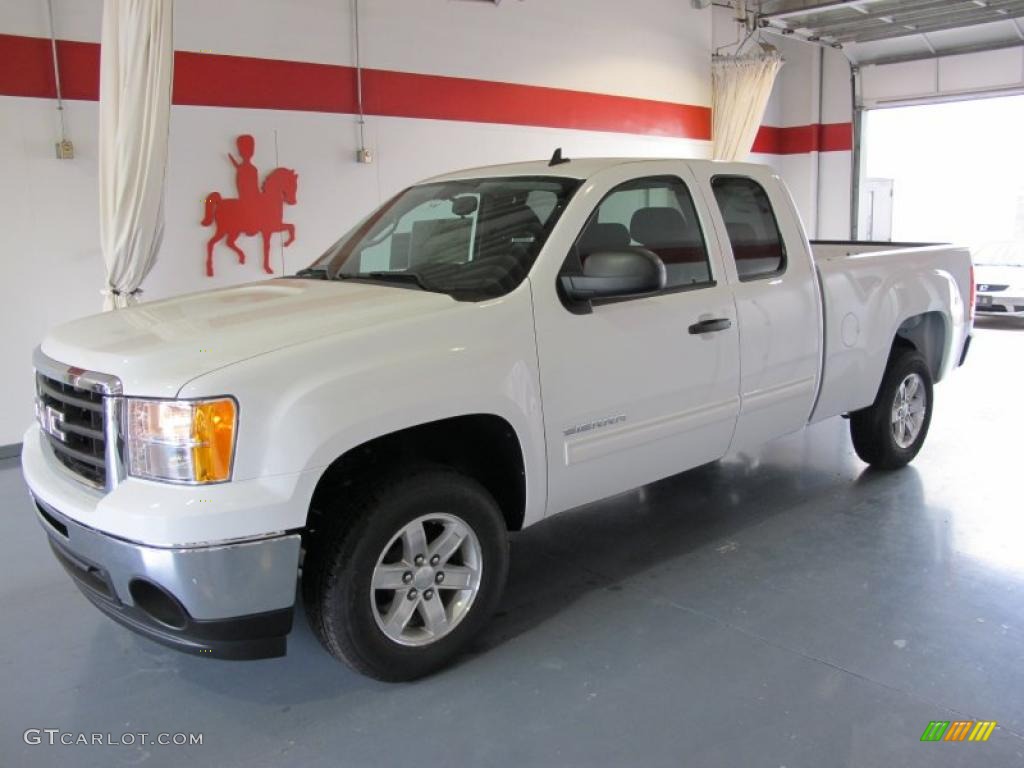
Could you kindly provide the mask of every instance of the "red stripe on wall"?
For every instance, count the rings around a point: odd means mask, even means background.
[[[710,108],[586,92],[462,78],[371,69],[364,69],[364,108],[367,114],[389,116],[569,128],[690,138],[706,140],[710,138]],[[176,52],[173,103],[180,104],[351,113],[356,111],[355,70],[351,67],[231,56]]]
[[[48,98],[56,98],[55,80],[53,72],[51,44],[49,39],[17,36],[0,34],[0,95]],[[99,100],[99,44],[60,40],[57,45],[58,65],[61,71],[63,97],[76,100]]]
[[[852,151],[853,145],[853,124],[849,122],[839,123],[820,124],[818,132],[818,151]]]
[[[817,151],[850,151],[852,147],[852,123],[829,123],[787,127],[762,126],[759,130],[751,152],[769,154],[799,154]]]
[[[394,116],[551,127],[687,138],[709,140],[711,135],[711,109],[704,107],[611,95],[508,83],[377,70],[364,70],[365,106],[370,113]]]
[[[175,67],[172,100],[174,104],[225,107],[253,108],[342,113],[354,113],[356,109],[354,69],[348,67],[313,63],[177,51],[175,55]]]
[[[528,85],[383,70],[364,69],[364,109],[370,115],[536,126],[711,140],[711,111],[708,107]],[[352,67],[260,58],[176,51],[173,104],[324,112],[353,114],[356,110],[355,71]],[[56,96],[49,39],[0,34],[0,95],[52,98]],[[851,149],[852,131],[849,123],[784,128],[761,127],[755,142],[754,152],[782,154]],[[99,88],[99,44],[58,41],[58,57],[65,98],[97,101]]]

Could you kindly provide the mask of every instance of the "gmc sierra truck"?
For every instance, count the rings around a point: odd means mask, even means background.
[[[974,291],[970,253],[957,247],[809,242],[783,181],[768,167],[684,160],[563,159],[481,168],[441,176],[403,190],[355,226],[311,266],[289,277],[189,295],[84,318],[53,329],[35,353],[38,420],[24,435],[22,469],[52,551],[90,601],[114,620],[168,646],[216,658],[259,658],[284,654],[299,581],[311,627],[328,651],[364,673],[386,680],[409,680],[444,666],[480,630],[501,599],[509,561],[508,535],[551,515],[696,467],[829,418],[847,414],[856,453],[870,465],[893,470],[912,460],[925,441],[933,408],[933,387],[965,359],[972,327]]]

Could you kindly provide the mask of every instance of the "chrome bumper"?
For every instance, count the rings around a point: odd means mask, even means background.
[[[75,522],[36,498],[37,515],[56,557],[88,599],[114,620],[152,639],[182,651],[219,658],[246,659],[279,656],[286,652],[286,636],[291,629],[300,551],[300,534],[279,535],[252,541],[203,547],[175,548],[149,547],[108,535]]]

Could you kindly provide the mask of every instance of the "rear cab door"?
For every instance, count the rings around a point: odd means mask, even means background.
[[[822,363],[823,322],[820,289],[805,233],[795,206],[783,182],[771,168],[755,165],[700,162],[693,165],[723,257],[725,276],[734,295],[739,329],[740,381],[741,408],[730,449],[739,450],[755,447],[776,437],[801,429],[808,423],[819,386]]]

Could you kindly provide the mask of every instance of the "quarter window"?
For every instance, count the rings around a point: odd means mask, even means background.
[[[575,251],[581,266],[593,252],[635,247],[643,247],[657,254],[666,265],[666,289],[711,283],[711,277],[706,246],[690,193],[681,180],[675,177],[654,177],[630,181],[612,190],[600,203],[576,242]]]
[[[770,201],[763,187],[753,179],[733,176],[719,176],[712,179],[712,188],[726,228],[738,274],[740,280],[750,280],[775,275],[784,271],[786,255],[784,245]]]

